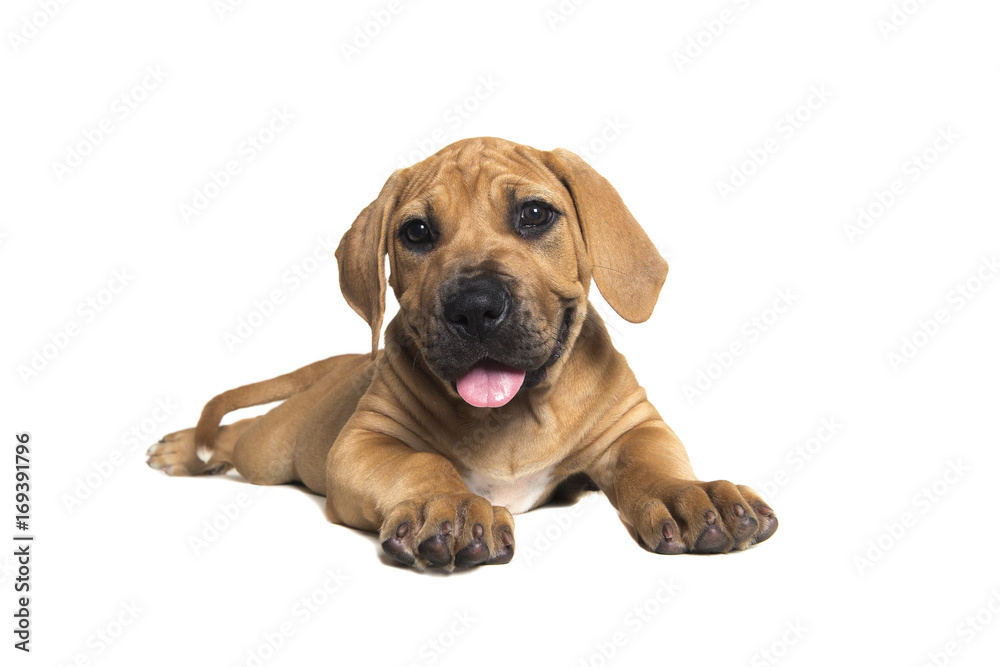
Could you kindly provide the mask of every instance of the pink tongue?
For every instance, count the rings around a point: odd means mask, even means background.
[[[489,361],[484,361],[478,363],[457,380],[457,389],[462,398],[468,403],[476,407],[501,407],[510,401],[521,387],[526,372],[508,367]]]

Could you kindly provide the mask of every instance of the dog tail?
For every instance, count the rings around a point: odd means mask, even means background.
[[[287,374],[263,381],[228,390],[214,397],[205,405],[195,429],[194,437],[197,457],[207,463],[212,456],[221,421],[226,414],[235,410],[284,400],[309,388],[329,371],[338,357],[332,357],[314,363]]]

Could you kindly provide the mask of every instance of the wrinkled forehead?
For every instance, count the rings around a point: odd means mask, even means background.
[[[514,144],[499,146],[467,144],[456,148],[449,147],[406,170],[405,184],[397,201],[401,218],[409,215],[446,214],[465,215],[476,212],[505,211],[517,203],[532,200],[542,200],[562,209],[566,191],[558,179],[545,165],[543,152]]]

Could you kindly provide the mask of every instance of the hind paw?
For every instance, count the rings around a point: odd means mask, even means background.
[[[232,467],[230,463],[213,459],[213,454],[210,449],[202,447],[196,448],[194,441],[195,428],[175,432],[165,436],[147,450],[147,463],[151,468],[159,470],[170,476],[212,475],[225,473]]]

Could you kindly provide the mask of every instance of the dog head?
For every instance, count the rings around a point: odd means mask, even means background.
[[[342,292],[348,302],[372,328],[373,355],[378,347],[385,306],[386,280],[385,261],[388,256],[390,279],[406,332],[430,370],[471,405],[498,408],[523,389],[541,384],[557,361],[571,352],[584,320],[591,277],[615,312],[630,322],[643,322],[651,315],[667,272],[667,265],[609,182],[578,156],[562,148],[547,152],[495,138],[479,138],[458,141],[419,163],[391,174],[377,198],[362,211],[341,241],[337,254]]]

